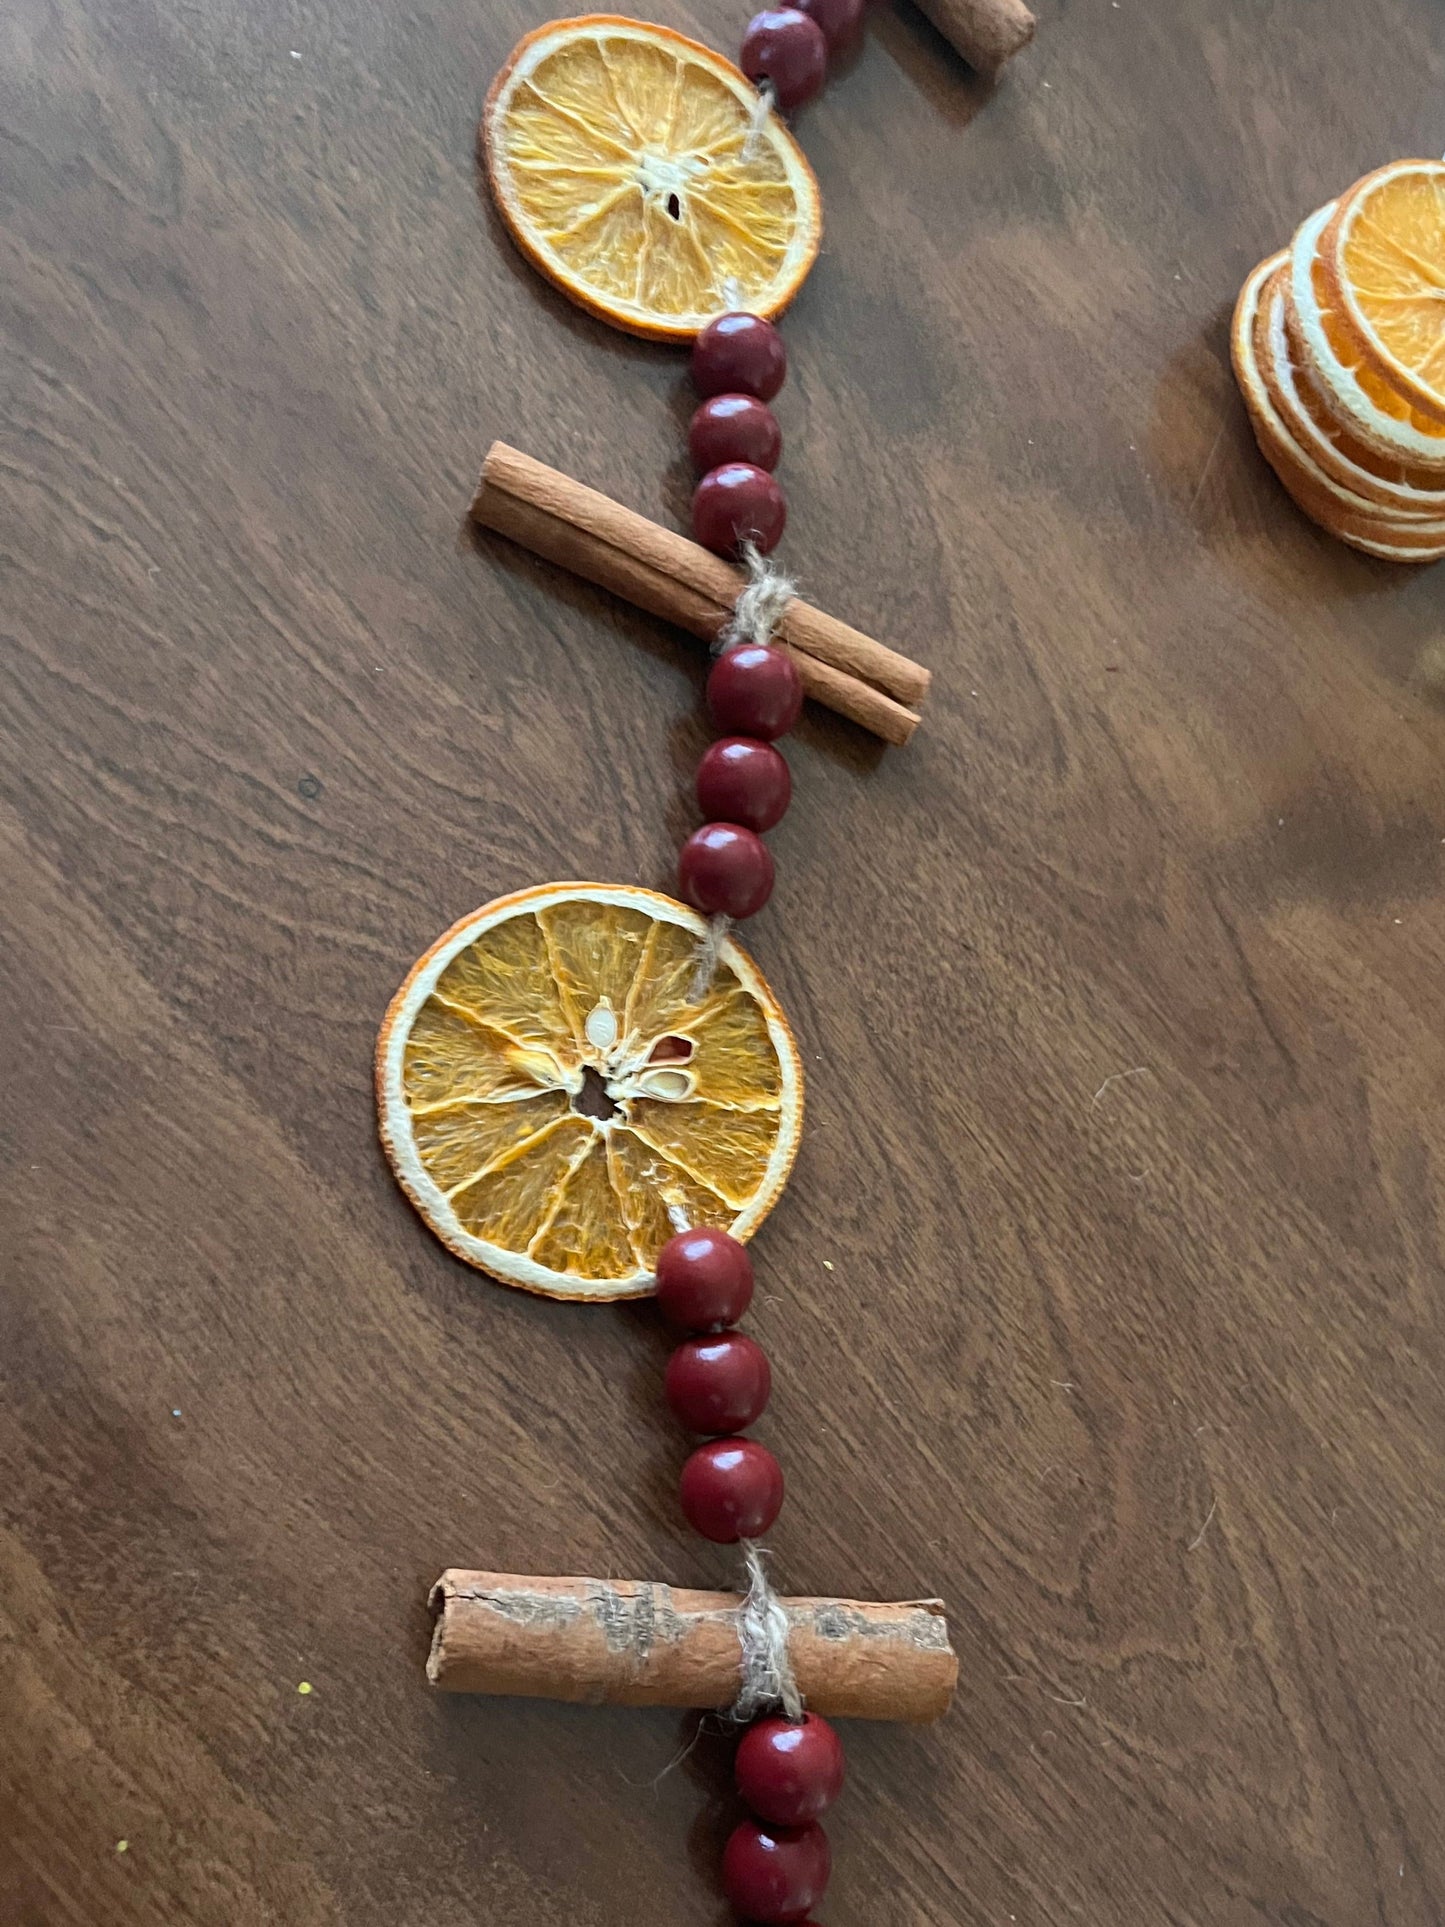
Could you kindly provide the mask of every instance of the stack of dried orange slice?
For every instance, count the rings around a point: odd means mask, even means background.
[[[1423,563],[1445,558],[1445,162],[1406,160],[1381,168],[1302,223],[1288,250],[1260,264],[1247,279],[1236,307],[1231,341],[1234,367],[1260,447],[1288,492],[1314,521],[1357,549],[1392,561]]]

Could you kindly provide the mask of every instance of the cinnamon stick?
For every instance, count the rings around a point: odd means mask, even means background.
[[[741,1685],[740,1595],[693,1591],[640,1581],[535,1577],[449,1569],[431,1591],[437,1619],[426,1675],[444,1691],[542,1697],[571,1702],[714,1708],[730,1707]],[[800,1596],[781,1600],[789,1621],[788,1652],[800,1690],[811,1709],[827,1716],[919,1722],[939,1718],[950,1704],[959,1671],[940,1600],[886,1604]]]
[[[473,519],[712,644],[726,625],[745,579],[741,572],[697,544],[499,441],[489,450],[471,512]],[[915,707],[926,694],[932,677],[924,667],[798,598],[784,612],[776,638],[794,654],[806,692],[893,744],[905,744],[920,720]]]
[[[970,65],[991,77],[1035,36],[1036,18],[1022,0],[916,0],[921,9]]]

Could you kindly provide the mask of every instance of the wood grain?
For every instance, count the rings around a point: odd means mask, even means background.
[[[1301,520],[1256,455],[1226,367],[1226,314],[1243,276],[1307,211],[1377,161],[1437,149],[1444,65],[1436,0],[1216,0],[1209,6],[1041,0],[1038,40],[990,92],[909,6],[876,11],[867,46],[801,125],[827,199],[829,246],[788,321],[788,561],[839,615],[935,669],[928,728],[897,757],[815,714],[792,745],[797,803],[774,839],[782,881],[754,942],[804,1041],[813,1101],[795,1181],[757,1249],[776,1396],[764,1428],[791,1480],[775,1554],[788,1590],[886,1598],[942,1591],[964,1664],[958,1709],[936,1730],[853,1727],[828,1927],[1365,1927],[1445,1920],[1441,1099],[1445,1089],[1445,579],[1354,557]],[[499,435],[673,521],[686,497],[681,363],[581,318],[518,262],[476,188],[471,141],[481,89],[542,0],[384,7],[10,0],[0,21],[0,838],[5,888],[0,1340],[0,1915],[7,1927],[421,1927],[446,1917],[525,1927],[715,1926],[728,1750],[671,1713],[442,1700],[425,1687],[426,1586],[446,1564],[730,1582],[730,1564],[681,1529],[650,1313],[546,1305],[486,1285],[424,1236],[376,1150],[367,1076],[375,1023],[410,962],[454,917],[499,891],[564,875],[665,882],[703,729],[695,647],[503,543],[459,536],[479,451]],[[731,46],[745,12],[652,0],[656,16]]]

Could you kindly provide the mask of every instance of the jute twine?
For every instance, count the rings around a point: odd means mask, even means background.
[[[757,96],[751,111],[748,130],[740,155],[744,162],[749,163],[757,158],[764,132],[776,107],[776,95],[771,81],[764,79],[757,89]]]
[[[805,1706],[795,1678],[788,1649],[789,1626],[786,1612],[765,1571],[763,1551],[752,1541],[742,1541],[749,1586],[739,1617],[739,1631],[742,1650],[742,1686],[731,1710],[733,1719],[744,1724],[780,1706],[790,1720],[801,1720]]]
[[[748,1586],[739,1617],[742,1683],[731,1711],[736,1722],[749,1723],[762,1713],[780,1707],[789,1719],[801,1719],[804,1708],[788,1652],[789,1627],[786,1612],[768,1577],[761,1547],[746,1539],[742,1542]],[[731,618],[718,636],[713,653],[721,654],[744,643],[770,643],[797,585],[762,556],[754,544],[745,542],[742,553],[749,577],[736,601]],[[721,914],[711,917],[698,951],[697,968],[690,996],[699,1003],[711,987],[733,919]],[[687,1229],[686,1215],[675,1206],[668,1211],[676,1230]],[[772,105],[766,89],[759,94],[765,117]]]

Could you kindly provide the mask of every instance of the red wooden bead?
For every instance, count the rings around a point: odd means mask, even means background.
[[[707,702],[715,724],[724,732],[771,741],[791,731],[802,713],[803,689],[796,663],[790,654],[769,644],[745,643],[725,651],[714,663],[707,682]]]
[[[740,1914],[751,1920],[766,1923],[802,1923],[826,1889],[831,1868],[831,1856],[826,1834],[815,1824],[797,1829],[779,1829],[746,1820],[735,1829],[724,1848],[722,1876],[727,1899]]]
[[[759,833],[772,829],[785,814],[791,799],[791,775],[785,758],[771,744],[739,736],[729,736],[711,744],[699,763],[696,786],[699,807],[708,818],[739,824]]]
[[[822,1717],[809,1713],[798,1723],[780,1717],[762,1719],[751,1726],[740,1741],[735,1760],[736,1783],[741,1797],[759,1818],[774,1825],[799,1826],[820,1819],[842,1791],[846,1770],[844,1751],[835,1729]]]
[[[679,883],[682,899],[704,914],[743,919],[756,914],[770,900],[776,875],[772,855],[753,830],[727,823],[709,823],[691,834],[679,853]]]
[[[665,1392],[669,1406],[681,1424],[695,1432],[716,1435],[738,1434],[757,1420],[769,1401],[772,1373],[765,1352],[750,1337],[732,1330],[720,1334],[694,1338],[680,1345],[669,1360],[665,1377]]]
[[[697,485],[692,500],[692,525],[696,541],[724,558],[738,558],[746,542],[763,554],[770,554],[780,542],[787,522],[787,504],[781,485],[764,469],[746,461],[730,461],[708,472]]]
[[[747,1311],[755,1289],[752,1267],[745,1246],[721,1230],[698,1226],[673,1236],[660,1250],[656,1264],[656,1293],[659,1307],[668,1320],[683,1330],[703,1332],[720,1330],[737,1322]]]
[[[858,35],[861,28],[865,11],[865,0],[793,0],[796,9],[809,15],[820,27],[828,44],[830,53],[837,53],[847,48]]]
[[[758,315],[735,311],[716,317],[697,335],[691,355],[691,375],[698,394],[708,398],[727,393],[745,393],[768,403],[782,388],[787,372],[787,350],[781,335],[773,325]]]
[[[680,1482],[681,1505],[690,1525],[702,1536],[717,1543],[733,1543],[743,1538],[756,1538],[768,1532],[780,1512],[784,1495],[784,1477],[775,1456],[765,1447],[751,1439],[720,1439],[695,1449],[683,1466]]]
[[[770,82],[779,108],[790,113],[814,97],[822,89],[827,73],[828,43],[821,27],[807,15],[792,7],[766,10],[754,16],[744,35],[739,60],[740,68],[755,85]]]
[[[744,462],[772,473],[782,454],[782,433],[776,418],[766,404],[750,394],[724,393],[704,401],[695,412],[689,428],[689,449],[695,466],[704,473],[729,463]]]

